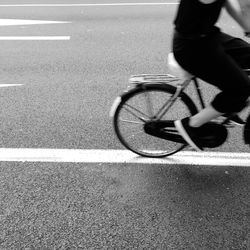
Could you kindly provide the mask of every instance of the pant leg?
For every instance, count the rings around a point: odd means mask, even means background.
[[[174,52],[176,59],[183,68],[205,81],[213,85],[218,87],[221,91],[214,99],[212,102],[212,106],[218,111],[223,113],[238,112],[244,108],[248,97],[250,96],[250,81],[246,73],[242,70],[242,66],[247,64],[248,60],[241,59],[239,64],[231,54],[238,54],[231,48],[238,49],[239,43],[233,42],[234,46],[232,46],[231,39],[212,37],[208,39],[202,39],[194,41],[187,41],[183,43],[177,43],[177,50],[174,46]],[[242,53],[242,58],[245,58]],[[227,43],[226,47],[223,46]]]
[[[244,40],[237,37],[234,37],[224,33],[221,33],[220,40],[224,49],[225,49],[225,52],[233,58],[242,69],[250,69],[250,44]]]

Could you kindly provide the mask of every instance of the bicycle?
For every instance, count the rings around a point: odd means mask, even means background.
[[[114,131],[120,141],[126,148],[139,155],[146,157],[164,157],[172,155],[185,148],[187,144],[179,134],[173,125],[173,121],[179,119],[196,114],[199,110],[196,104],[185,91],[192,81],[193,82],[197,97],[201,108],[206,107],[198,78],[184,70],[175,60],[173,53],[168,54],[168,64],[171,74],[163,74],[159,75],[153,74],[148,74],[134,75],[129,78],[129,83],[134,85],[130,87],[115,99],[110,111],[110,115],[113,120]],[[215,121],[208,123],[206,129],[213,131],[213,136],[208,137],[204,143],[204,147],[213,148],[220,146],[226,141],[228,133],[227,129],[233,126],[233,120],[234,114],[221,117]],[[250,144],[250,116],[249,114],[243,129],[244,131],[243,136],[246,144]],[[250,69],[245,69],[245,71],[250,77]]]

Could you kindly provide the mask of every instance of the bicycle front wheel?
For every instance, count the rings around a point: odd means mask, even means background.
[[[147,84],[147,85],[133,89],[121,96],[116,103],[113,118],[113,123],[116,135],[122,144],[128,149],[139,155],[149,157],[165,157],[180,151],[186,145],[157,137],[147,134],[144,129],[145,123],[155,118],[156,114],[165,106],[167,102],[176,92],[176,87],[165,84]],[[187,116],[193,115],[197,113],[197,109],[193,102],[185,93],[181,93],[169,110],[164,115],[160,120],[174,120],[181,119]]]

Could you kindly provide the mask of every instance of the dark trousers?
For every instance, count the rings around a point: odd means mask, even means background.
[[[250,68],[250,45],[242,39],[233,37],[221,32],[217,32],[206,37],[196,38],[188,37],[184,37],[178,33],[175,33],[173,41],[173,52],[178,63],[186,70],[201,79],[219,88],[221,92],[217,94],[211,104],[216,110],[222,113],[232,113],[241,111],[246,105],[246,101],[250,95],[250,80],[246,73],[242,70],[245,69]]]

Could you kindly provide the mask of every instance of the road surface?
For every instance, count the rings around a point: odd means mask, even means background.
[[[183,152],[184,156],[178,155],[174,159],[148,162],[124,150],[114,135],[108,113],[114,98],[126,88],[129,75],[137,73],[167,73],[166,58],[171,48],[172,23],[177,5],[175,1],[106,1],[102,1],[32,0],[2,0],[0,4],[0,76],[0,119],[1,148],[0,166],[0,249],[250,249],[249,181],[250,177],[248,148],[242,144],[241,128],[231,130],[229,141],[223,147],[216,149],[221,154],[209,153],[199,155],[191,153],[195,166],[190,161],[190,152]],[[238,26],[224,15],[221,24],[225,31],[242,36]],[[216,90],[205,85],[204,90],[209,101]],[[235,161],[227,160],[230,154]]]

